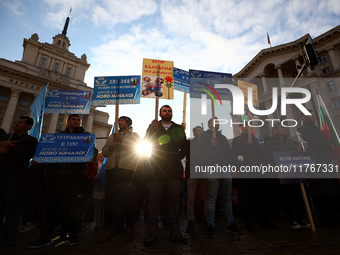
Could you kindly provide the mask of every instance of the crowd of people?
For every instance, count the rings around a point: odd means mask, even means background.
[[[71,246],[80,244],[79,235],[81,222],[95,222],[95,227],[101,230],[101,235],[97,237],[97,243],[109,242],[116,234],[125,232],[127,242],[134,240],[134,223],[143,216],[145,223],[145,233],[144,246],[151,246],[158,242],[159,223],[169,226],[169,242],[186,244],[191,233],[195,232],[197,224],[206,223],[206,238],[215,238],[215,220],[217,214],[222,213],[226,220],[225,230],[236,235],[242,235],[241,227],[234,223],[235,207],[233,203],[232,191],[238,194],[237,212],[244,222],[245,230],[250,231],[254,228],[253,221],[258,220],[263,228],[275,228],[274,220],[285,218],[290,229],[312,228],[307,218],[299,186],[300,180],[292,179],[281,185],[279,178],[255,178],[230,172],[222,176],[193,178],[192,173],[195,166],[232,165],[237,167],[267,164],[276,165],[274,152],[296,151],[301,150],[308,151],[318,164],[339,164],[332,151],[335,146],[325,138],[317,126],[313,115],[300,115],[303,125],[297,129],[298,143],[290,140],[284,127],[279,123],[273,126],[272,136],[265,137],[263,144],[253,135],[246,122],[239,126],[241,134],[229,142],[219,129],[218,119],[210,118],[206,132],[199,126],[193,128],[194,139],[187,140],[183,126],[172,121],[173,112],[169,105],[163,105],[159,112],[160,120],[153,120],[143,140],[153,145],[150,158],[136,153],[137,146],[141,141],[140,135],[132,131],[132,118],[125,116],[118,117],[119,130],[109,136],[101,152],[94,148],[93,159],[88,162],[66,163],[43,163],[31,162],[38,144],[38,140],[27,134],[34,124],[32,118],[23,115],[16,123],[13,134],[0,134],[0,213],[5,242],[9,246],[16,246],[18,232],[28,231],[39,224],[40,234],[28,248],[40,248],[51,244],[52,236],[57,231],[60,241],[68,242]],[[338,176],[333,175],[311,181],[304,180],[308,194],[322,225],[329,227],[340,227],[339,208],[340,189]],[[70,134],[88,134],[81,126],[81,115],[71,114],[68,118],[68,127],[61,133]],[[186,233],[180,232],[180,212],[186,212],[187,220]]]

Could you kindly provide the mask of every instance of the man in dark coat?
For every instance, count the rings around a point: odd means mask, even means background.
[[[238,173],[238,175],[243,174],[244,176],[238,180],[239,186],[239,201],[241,210],[245,220],[246,230],[252,230],[253,228],[251,214],[252,209],[256,210],[257,215],[260,220],[263,227],[272,228],[276,227],[269,221],[268,208],[268,200],[266,192],[267,191],[266,187],[269,182],[257,175],[252,176],[252,173]],[[252,132],[246,123],[245,125],[241,124],[239,126],[241,134],[233,139],[232,144],[232,153],[238,157],[242,156],[242,166],[258,166],[264,163],[265,157],[259,145],[258,139],[253,135],[251,135],[251,139],[248,138],[248,132]]]
[[[149,178],[148,182],[149,188],[149,196],[147,212],[147,237],[144,242],[144,246],[149,246],[158,241],[158,219],[160,208],[160,204],[164,190],[167,190],[168,202],[168,208],[170,231],[169,240],[173,242],[187,243],[188,239],[182,236],[179,229],[180,194],[183,176],[183,166],[181,162],[185,155],[184,147],[186,142],[186,137],[183,127],[171,121],[172,117],[172,110],[170,106],[165,105],[160,108],[161,121],[153,120],[146,133],[145,140],[152,143],[152,153],[150,161]]]
[[[222,199],[221,203],[223,210],[223,212],[227,220],[227,225],[226,227],[227,231],[237,234],[242,234],[234,222],[232,207],[232,176],[230,172],[222,173],[223,176],[210,175],[207,179],[207,191],[206,208],[207,234],[208,238],[215,238],[215,222],[216,200],[220,192]],[[216,121],[211,118],[208,122],[209,129],[202,134],[199,141],[200,153],[199,153],[202,166],[206,169],[213,166],[217,166],[222,167],[226,166],[232,162],[231,150],[227,138],[218,130],[219,128],[218,120],[216,117]]]

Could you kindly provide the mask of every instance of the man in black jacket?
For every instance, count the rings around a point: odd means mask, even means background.
[[[170,232],[169,241],[185,243],[189,240],[183,237],[180,232],[179,227],[180,197],[180,193],[183,176],[183,168],[181,160],[185,155],[184,149],[186,138],[183,127],[171,121],[172,117],[172,110],[170,106],[165,105],[160,108],[160,113],[161,121],[153,120],[146,133],[145,139],[152,144],[152,153],[150,162],[149,177],[149,196],[147,212],[148,217],[147,222],[147,237],[144,242],[144,246],[149,246],[158,241],[158,218],[163,191],[167,190],[168,200]]]
[[[32,127],[34,123],[33,119],[27,116],[21,116],[19,120],[15,123],[14,134],[4,134],[0,136],[0,162],[1,168],[0,175],[1,173],[0,182],[0,211],[5,213],[6,221],[4,228],[5,239],[7,246],[15,246],[17,241],[17,230],[19,223],[21,212],[21,201],[22,189],[24,186],[24,179],[26,171],[27,171],[30,159],[34,156],[38,143],[37,139],[29,135],[28,132]]]
[[[52,163],[48,164],[47,169],[48,181],[46,198],[47,201],[46,210],[42,224],[39,238],[28,247],[31,248],[38,248],[50,245],[54,225],[57,220],[61,220],[60,224],[62,225],[62,233],[60,233],[60,238],[66,238],[68,233],[68,241],[71,246],[80,244],[77,237],[80,227],[81,220],[84,213],[84,207],[86,203],[87,185],[85,174],[87,167],[86,162],[81,162],[79,163]],[[61,133],[72,134],[90,134],[86,132],[81,125],[81,116],[77,114],[71,114],[68,118],[68,127]]]
[[[240,206],[245,222],[245,226],[247,230],[252,230],[253,228],[251,217],[251,210],[255,209],[263,227],[272,228],[276,227],[269,221],[268,209],[269,209],[266,191],[266,187],[268,183],[268,180],[263,178],[256,178],[256,174],[252,176],[252,173],[238,173],[239,181],[238,179],[239,202]],[[234,155],[242,158],[242,162],[241,165],[246,166],[259,166],[265,162],[264,154],[260,147],[258,140],[254,135],[248,136],[248,132],[251,132],[250,128],[245,121],[245,124],[240,124],[239,126],[241,134],[233,139],[232,144],[232,151]]]

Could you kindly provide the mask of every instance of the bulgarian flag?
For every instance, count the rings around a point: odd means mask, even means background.
[[[319,94],[317,94],[317,98],[319,106],[319,115],[321,131],[330,143],[331,142],[334,146],[335,144],[335,151],[333,151],[333,155],[338,162],[340,158],[340,142],[339,137],[325,105],[324,102]]]

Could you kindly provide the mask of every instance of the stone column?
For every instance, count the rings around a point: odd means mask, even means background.
[[[268,87],[265,74],[263,73],[261,74],[260,75],[261,79],[262,77],[262,82],[264,94],[266,94],[268,91]]]
[[[268,115],[268,119],[277,119],[275,120],[279,119],[277,112],[278,111],[274,111],[272,114]],[[273,122],[274,124],[278,122],[279,121],[273,121],[275,122],[269,121],[268,122],[269,134],[272,135],[272,130]],[[268,100],[264,102],[265,106],[265,109],[270,109],[272,106],[272,100]]]
[[[55,133],[57,128],[58,123],[59,115],[58,113],[52,113],[50,123],[48,129],[48,131],[46,132],[51,133]]]
[[[87,131],[91,133],[92,131],[93,124],[94,118],[94,114],[95,108],[93,107],[91,107],[87,120],[84,126],[85,131]]]
[[[17,106],[18,101],[21,91],[15,89],[11,89],[12,91],[11,96],[9,101],[2,121],[1,128],[2,128],[7,132],[9,132],[11,127],[12,124],[13,126],[13,120],[14,116]]]
[[[299,73],[300,69],[297,69],[298,65],[299,66],[303,67],[302,66],[298,58],[297,58],[293,61],[295,61],[295,66],[296,64],[297,73]],[[305,76],[303,74],[303,71],[300,76],[301,77]]]
[[[40,52],[39,51],[38,56],[36,62],[36,66],[40,67],[40,60],[41,62],[42,53]]]
[[[274,68],[277,70],[279,78],[280,83],[280,87],[284,86],[285,82],[284,81],[283,74],[282,72],[281,65],[278,66]]]
[[[334,50],[334,48],[331,49],[330,50],[329,48],[328,53],[330,57],[330,60],[332,64],[334,69],[338,68],[340,65],[339,61]]]
[[[49,69],[50,70],[54,70],[54,65],[53,67],[54,63],[54,59],[52,56],[48,70]]]

